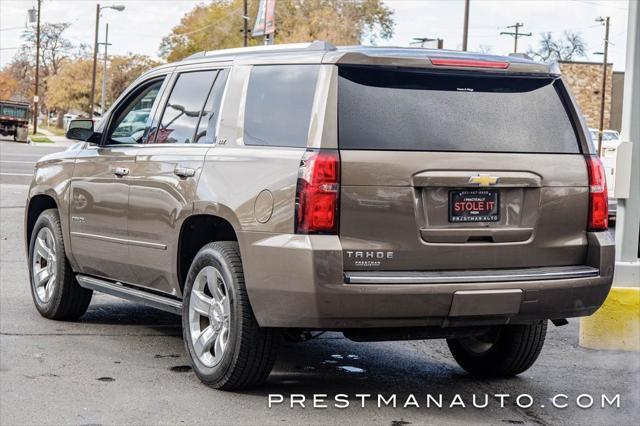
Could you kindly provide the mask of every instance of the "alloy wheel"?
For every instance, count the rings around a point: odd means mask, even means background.
[[[56,245],[52,231],[48,227],[43,227],[38,232],[34,246],[32,264],[32,280],[36,295],[41,303],[47,303],[52,297],[57,281],[57,268]]]
[[[231,313],[228,287],[221,273],[215,267],[206,266],[199,272],[194,281],[190,296],[188,313],[191,342],[195,353],[201,363],[208,367],[212,367],[221,362],[229,341]]]

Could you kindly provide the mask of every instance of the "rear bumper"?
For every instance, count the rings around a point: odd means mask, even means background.
[[[614,241],[608,232],[588,234],[589,247],[585,265],[566,268],[533,268],[519,271],[510,278],[508,274],[462,272],[454,273],[439,272],[440,280],[414,279],[425,273],[402,273],[383,278],[390,273],[343,273],[342,249],[337,236],[275,235],[260,233],[242,233],[240,239],[247,290],[256,317],[260,326],[332,329],[381,327],[440,326],[473,326],[525,322],[540,319],[568,318],[589,315],[599,308],[608,294],[613,279]],[[398,275],[405,280],[397,281]]]

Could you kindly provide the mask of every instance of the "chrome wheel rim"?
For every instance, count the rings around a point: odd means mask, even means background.
[[[191,292],[189,302],[189,318],[190,338],[194,352],[200,362],[207,367],[212,367],[221,362],[228,344],[230,331],[231,312],[228,288],[222,275],[216,267],[206,266],[196,276]]]
[[[52,232],[49,228],[44,227],[37,233],[33,251],[32,268],[32,280],[36,296],[41,303],[47,303],[52,297],[57,281],[57,269],[56,246],[55,240]]]

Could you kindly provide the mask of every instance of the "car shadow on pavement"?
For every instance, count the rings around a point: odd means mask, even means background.
[[[139,304],[109,297],[109,296],[98,295],[96,302],[96,293],[94,293],[94,298],[86,313],[76,322],[87,324],[123,326],[144,326],[149,327],[166,334],[168,336],[181,336],[181,322],[179,316],[168,313]]]

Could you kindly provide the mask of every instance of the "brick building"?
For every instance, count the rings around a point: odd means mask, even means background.
[[[580,107],[589,127],[595,128],[599,127],[602,81],[602,62],[559,61],[560,69]],[[624,72],[613,72],[613,64],[609,63],[608,68],[605,96],[604,123],[605,129],[620,130],[622,102],[622,89],[624,78]]]

